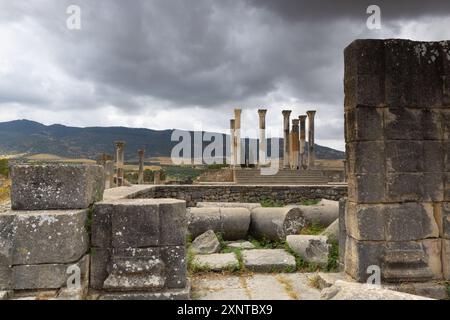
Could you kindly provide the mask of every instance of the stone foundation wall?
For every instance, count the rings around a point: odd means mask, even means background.
[[[157,186],[149,188],[133,195],[133,197],[140,198],[173,198],[187,201],[187,207],[195,207],[198,202],[207,202],[211,201],[218,202],[259,202],[263,200],[268,199],[286,204],[297,203],[306,199],[319,199],[338,200],[347,195],[347,185],[329,185],[307,186],[275,186],[265,185],[261,186],[243,185],[181,185],[179,186]]]
[[[347,235],[345,254],[345,271],[361,282],[368,278],[367,268],[372,265],[380,266],[382,278],[386,281],[424,281],[434,279],[450,279],[449,267],[450,261],[449,243],[450,222],[450,42],[416,42],[404,40],[357,40],[345,49],[345,123],[348,172],[348,200],[345,211],[345,220]]]

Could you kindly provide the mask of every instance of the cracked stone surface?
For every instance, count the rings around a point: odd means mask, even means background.
[[[193,276],[192,280],[192,299],[203,300],[320,300],[320,290],[312,287],[309,279],[317,275],[313,273],[280,273],[278,274],[258,274],[228,275],[210,274]]]

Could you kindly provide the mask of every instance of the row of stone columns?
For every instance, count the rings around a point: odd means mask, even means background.
[[[284,144],[283,148],[284,152],[283,165],[284,169],[311,169],[315,167],[315,153],[314,130],[314,120],[316,111],[307,111],[307,115],[302,115],[297,119],[292,119],[292,131],[290,128],[290,120],[291,110],[282,110],[283,120]],[[235,109],[234,114],[235,118],[230,120],[230,134],[231,144],[230,161],[232,168],[241,163],[241,137],[240,133],[241,127],[241,109]],[[266,150],[267,146],[266,133],[266,119],[267,109],[258,109],[259,121],[259,154],[258,167],[266,163]],[[306,156],[306,120],[308,117],[308,159]]]
[[[115,169],[116,183],[117,187],[124,186],[124,156],[125,142],[121,141],[115,142],[116,148],[116,160]],[[145,154],[145,150],[139,148],[138,153],[139,162],[138,177],[138,184],[144,184]],[[111,188],[114,183],[114,175],[108,171],[114,171],[114,165],[111,160],[112,169],[110,170],[106,169],[109,168],[107,164],[109,162],[103,161],[106,163],[102,165],[105,167],[107,174],[107,188]],[[161,181],[160,176],[160,171],[155,172],[154,181],[155,184],[160,184]],[[102,156],[102,160],[103,159],[106,155]],[[108,183],[108,180],[112,180]]]
[[[292,130],[290,130],[290,120],[291,110],[282,110],[283,119],[284,141],[284,150],[283,167],[286,169],[311,169],[315,167],[315,153],[314,130],[314,120],[316,111],[307,111],[307,115],[300,115],[298,119],[292,119]],[[306,156],[306,120],[308,117],[308,159]]]

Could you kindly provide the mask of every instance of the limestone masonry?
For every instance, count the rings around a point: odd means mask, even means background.
[[[345,253],[345,271],[361,282],[368,278],[367,268],[372,265],[380,266],[384,281],[426,281],[434,279],[450,279],[449,267],[450,257],[449,217],[450,187],[450,42],[416,42],[405,40],[357,40],[345,49],[345,122],[348,175],[348,199],[345,211],[345,222],[347,235]]]

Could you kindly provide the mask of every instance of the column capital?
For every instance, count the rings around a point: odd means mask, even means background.
[[[143,149],[139,149],[138,151],[138,155],[141,156],[143,156],[145,152],[145,150]]]
[[[292,111],[293,110],[283,110],[282,113],[284,117],[286,117],[290,116],[290,115]]]
[[[123,141],[116,141],[115,144],[117,147],[123,147],[125,144],[125,142]]]
[[[231,129],[235,129],[235,119],[230,119],[230,127]]]
[[[308,116],[313,116],[317,113],[316,112],[315,110],[311,110],[306,112]]]
[[[236,108],[234,110],[234,114],[236,115],[240,115],[242,111],[242,109]]]
[[[305,122],[307,118],[307,115],[300,115],[299,118],[300,123],[301,122]]]
[[[297,119],[293,119],[292,121],[292,125],[295,126],[295,125],[298,126],[299,125],[299,121],[301,120]]]
[[[261,116],[265,116],[267,112],[267,109],[258,109],[258,114]]]

